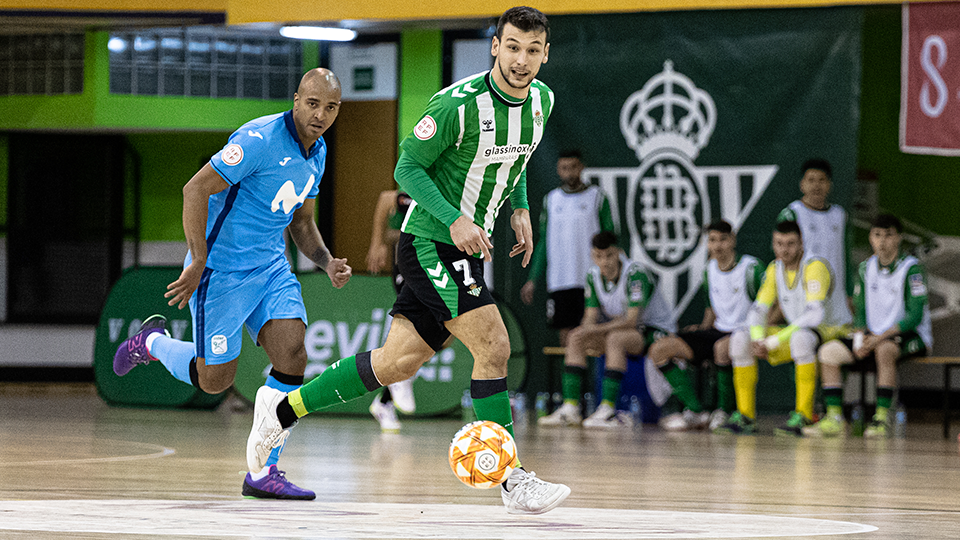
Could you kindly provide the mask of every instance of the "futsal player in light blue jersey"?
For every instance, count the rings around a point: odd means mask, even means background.
[[[114,358],[114,371],[121,377],[137,365],[159,360],[175,378],[211,394],[223,392],[233,384],[242,341],[242,326],[265,351],[273,364],[265,385],[287,393],[302,386],[307,359],[303,341],[307,320],[300,286],[284,254],[283,230],[288,229],[299,250],[327,273],[336,289],[349,281],[352,271],[344,259],[333,258],[324,243],[314,219],[315,199],[324,169],[327,150],[322,134],[332,125],[339,111],[341,91],[338,79],[331,71],[320,68],[307,72],[301,80],[290,111],[258,118],[241,126],[222,149],[185,185],[183,219],[188,251],[181,276],[168,286],[169,305],[190,306],[194,331],[193,343],[171,339],[165,330],[165,317],[157,315],[148,318],[136,335],[122,343]],[[315,493],[293,485],[275,465],[283,446],[275,448],[263,470],[247,474],[241,492],[248,497],[290,499],[315,499]]]

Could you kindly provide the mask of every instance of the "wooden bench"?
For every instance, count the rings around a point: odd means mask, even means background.
[[[951,357],[927,356],[925,357],[915,357],[906,359],[899,362],[898,366],[915,364],[916,365],[941,365],[944,369],[944,375],[942,395],[943,413],[942,424],[943,434],[944,438],[949,438],[949,434],[951,419],[950,398],[951,386],[951,374],[954,368],[960,368],[960,357]],[[860,378],[860,402],[861,406],[865,402],[866,390],[866,375],[868,371],[864,370],[859,372]]]
[[[942,397],[943,409],[943,438],[949,438],[949,434],[951,418],[950,400],[951,384],[951,374],[954,368],[960,368],[960,357],[927,356],[908,359],[903,361],[901,365],[913,364],[924,365],[939,365],[943,366],[943,393]]]

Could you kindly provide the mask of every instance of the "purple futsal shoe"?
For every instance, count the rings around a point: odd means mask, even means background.
[[[149,335],[156,332],[162,332],[169,336],[165,328],[166,318],[158,313],[147,318],[141,325],[139,332],[122,343],[115,354],[113,366],[115,373],[119,376],[124,376],[138,364],[146,364],[157,359],[149,354],[146,345],[146,340]]]
[[[285,478],[285,472],[278,470],[277,465],[270,465],[268,474],[260,480],[254,482],[248,472],[245,478],[242,490],[242,496],[249,498],[259,498],[305,500],[312,500],[317,497],[313,491],[300,488],[293,484]]]

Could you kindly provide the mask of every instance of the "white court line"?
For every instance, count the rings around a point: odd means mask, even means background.
[[[408,538],[539,539],[563,540],[626,539],[733,538],[794,537],[852,534],[876,531],[878,527],[850,522],[755,514],[732,514],[563,507],[541,516],[510,516],[501,506],[401,503],[341,503],[247,500],[222,502],[178,500],[34,500],[30,501],[0,501],[0,530],[115,534],[119,535],[251,537],[288,538],[330,538],[357,539],[402,537]]]
[[[176,449],[153,444],[130,441],[109,440],[104,439],[99,441],[105,445],[129,445],[155,451],[155,453],[123,456],[67,459],[39,460],[32,461],[10,462],[0,461],[0,467],[17,467],[29,465],[67,464],[116,462],[130,461],[159,458],[175,454]],[[89,442],[85,438],[84,442]]]

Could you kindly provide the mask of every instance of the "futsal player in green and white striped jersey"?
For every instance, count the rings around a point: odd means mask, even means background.
[[[490,238],[498,211],[509,197],[513,211],[511,222],[517,241],[509,256],[523,255],[523,267],[528,264],[534,248],[526,191],[526,164],[540,141],[554,102],[552,90],[535,78],[549,54],[549,27],[546,17],[534,8],[516,7],[503,13],[490,47],[495,64],[490,71],[466,78],[435,94],[413,132],[403,140],[394,179],[414,200],[404,222],[398,249],[399,267],[406,282],[392,311],[393,323],[382,348],[339,360],[317,378],[288,395],[263,386],[257,393],[253,430],[248,441],[247,458],[255,469],[274,447],[282,444],[289,426],[308,413],[361,396],[384,385],[409,378],[453,336],[461,340],[475,358],[470,389],[477,419],[495,421],[512,433],[513,421],[507,392],[506,375],[510,347],[507,332],[483,276],[483,260],[492,260]],[[571,492],[567,486],[545,482],[517,464],[511,476],[501,485],[502,500],[510,514],[539,514],[557,507]]]

